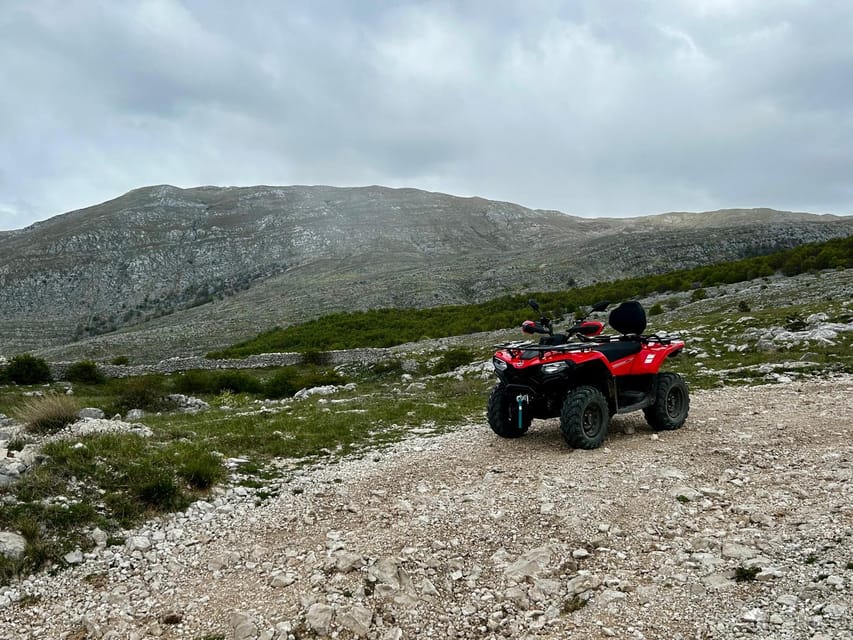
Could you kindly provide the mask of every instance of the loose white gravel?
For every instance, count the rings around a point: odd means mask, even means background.
[[[92,536],[101,544],[92,552],[68,557],[74,566],[55,575],[41,574],[0,590],[0,636],[3,640],[117,638],[350,638],[639,638],[658,639],[755,638],[831,640],[853,637],[853,376],[825,380],[695,392],[687,425],[676,432],[652,433],[639,415],[617,417],[605,446],[595,451],[568,450],[554,421],[535,422],[527,436],[517,440],[500,440],[482,422],[462,426],[447,435],[407,440],[388,451],[292,474],[264,489],[280,493],[265,500],[246,488],[233,488],[182,513],[151,522],[128,534],[125,546],[108,546],[101,531]]]

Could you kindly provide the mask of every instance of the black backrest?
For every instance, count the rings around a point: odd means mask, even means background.
[[[629,301],[621,304],[610,313],[609,318],[609,324],[617,331],[622,334],[642,334],[647,325],[646,314],[641,304],[636,301]]]

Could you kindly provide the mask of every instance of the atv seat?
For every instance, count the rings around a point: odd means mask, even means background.
[[[609,314],[609,324],[621,334],[626,335],[639,336],[645,329],[647,324],[645,311],[640,303],[636,301],[629,301],[621,304]]]
[[[601,352],[610,363],[620,359],[639,352],[642,347],[641,342],[632,340],[627,341],[618,341],[603,344],[593,347],[593,350]]]

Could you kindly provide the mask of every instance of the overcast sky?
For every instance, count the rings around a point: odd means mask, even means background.
[[[203,185],[303,184],[408,186],[460,195],[475,195],[584,216],[625,216],[759,206],[824,213],[853,214],[853,2],[846,0],[657,0],[379,1],[81,0],[0,0],[0,229],[22,228],[34,221],[110,199],[138,186],[167,183],[183,187]]]

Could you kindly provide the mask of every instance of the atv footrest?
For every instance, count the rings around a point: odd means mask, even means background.
[[[652,395],[639,392],[628,392],[619,396],[618,401],[617,414],[627,413],[648,407],[653,404],[654,400]]]

